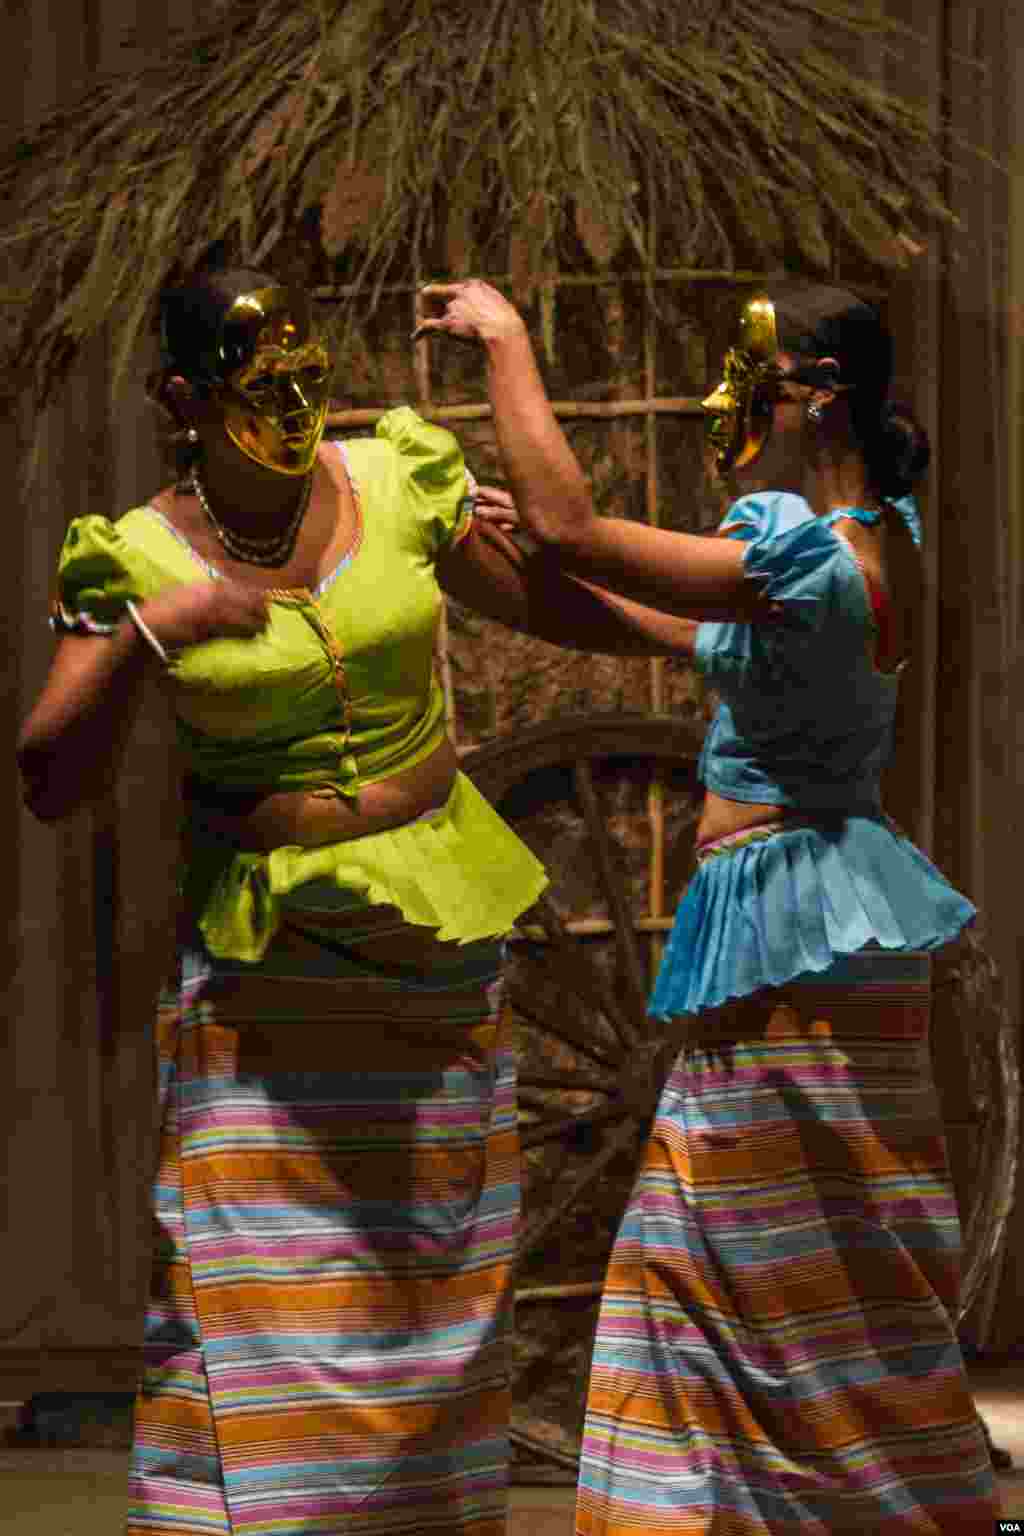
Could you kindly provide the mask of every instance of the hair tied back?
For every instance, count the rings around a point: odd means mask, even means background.
[[[908,493],[925,472],[930,461],[930,446],[927,433],[916,417],[911,407],[901,402],[885,401],[880,410],[877,450],[872,456],[876,475],[882,494],[901,496]]]

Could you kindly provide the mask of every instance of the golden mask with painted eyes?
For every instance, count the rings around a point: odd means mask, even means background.
[[[780,371],[777,361],[779,348],[774,305],[766,295],[757,295],[746,302],[742,310],[736,343],[725,353],[723,378],[712,393],[702,401],[706,425],[706,435],[719,472],[746,468],[754,462],[763,450],[771,430],[774,406],[778,398]]]
[[[222,381],[218,393],[228,437],[248,458],[269,469],[288,476],[305,476],[312,468],[326,423],[331,360],[324,343],[314,332],[310,302],[303,293],[276,286],[241,295],[233,303],[221,326],[218,362]]]

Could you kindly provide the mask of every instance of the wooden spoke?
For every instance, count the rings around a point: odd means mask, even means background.
[[[1012,1206],[1017,1173],[1021,1100],[1021,1074],[1017,1023],[1006,1004],[1005,986],[976,923],[962,932],[955,951],[944,960],[947,967],[955,956],[956,966],[949,971],[954,1013],[970,1046],[967,1067],[971,1110],[982,1118],[985,1129],[979,1132],[973,1183],[980,1190],[964,1223],[963,1257],[957,1321],[961,1322],[985,1289],[995,1265],[1002,1265],[1006,1226]]]
[[[531,1379],[536,1380],[539,1373],[552,1365],[552,1342],[550,1338],[546,1339],[547,1348],[538,1349],[527,1328],[519,1329],[525,1344],[513,1372],[518,1393],[529,1392]],[[592,1303],[594,1298],[588,1295],[584,1298],[588,1305],[571,1307],[562,1313],[556,1350],[558,1355],[571,1354],[575,1344],[591,1333],[593,1325]]]
[[[548,1095],[520,1082],[517,1086],[517,1099],[520,1104],[543,1111],[550,1111],[552,1106]]]
[[[545,1329],[539,1338],[532,1334],[528,1324],[517,1328],[517,1346],[511,1376],[514,1398],[528,1402],[538,1391],[543,1392],[546,1377],[559,1357],[576,1353],[580,1345],[585,1345],[593,1326],[593,1298],[588,1296],[584,1306],[576,1305],[567,1316],[561,1317],[557,1345],[553,1350],[550,1336]],[[520,1416],[513,1408],[513,1417],[521,1431],[528,1434],[541,1425],[546,1436],[554,1438],[556,1444],[565,1437],[566,1432],[550,1421],[531,1414]]]
[[[635,1141],[636,1133],[632,1120],[612,1132],[606,1144],[575,1177],[568,1188],[550,1208],[529,1224],[522,1236],[519,1252],[521,1261],[535,1249],[555,1224],[570,1208],[588,1186],[596,1180],[604,1169],[618,1154],[621,1150]]]
[[[528,1070],[519,1072],[518,1083],[520,1087],[530,1087],[595,1092],[607,1094],[615,1092],[615,1081],[609,1077],[590,1076],[582,1072],[565,1072]]]
[[[520,1354],[526,1357],[526,1368],[528,1369],[532,1361],[545,1354],[547,1345],[525,1333],[520,1342]]]
[[[603,973],[590,965],[578,946],[568,935],[558,910],[546,892],[532,909],[540,919],[550,944],[543,951],[543,965],[559,977],[565,987],[606,1017],[623,1045],[633,1044],[629,1020]]]
[[[593,845],[600,877],[615,926],[617,945],[622,962],[635,1016],[642,1021],[646,1016],[647,987],[633,929],[633,919],[627,904],[626,897],[613,865],[609,833],[599,805],[589,762],[580,758],[574,766],[574,778],[588,832]],[[641,1036],[631,1019],[625,1018],[627,1045],[635,1045]]]
[[[560,1040],[601,1068],[615,1070],[619,1064],[605,1053],[602,1048],[569,1023],[562,1013],[555,1023],[548,1017],[540,1017],[533,1007],[533,1000],[525,1001],[520,987],[513,985],[509,989],[509,1001],[526,1022],[540,1032]]]
[[[659,939],[673,926],[667,890],[677,877],[668,845],[696,793],[695,769],[704,734],[702,721],[664,713],[661,695],[651,692],[656,715],[578,716],[548,721],[465,752],[461,762],[477,787],[544,857],[554,827],[563,828],[572,857],[584,841],[585,867],[573,870],[566,888],[581,891],[564,912],[548,892],[520,917],[509,939],[509,1000],[516,1017],[520,1091],[519,1135],[526,1215],[519,1251],[524,1263],[516,1300],[513,1433],[522,1481],[570,1484],[577,1476],[580,1373],[603,1286],[605,1265],[663,1073],[663,1032],[646,1015],[648,956],[656,963]],[[604,814],[603,787],[617,771],[626,821],[613,834]],[[631,872],[642,849],[651,855],[642,889],[621,879],[618,839],[628,843]],[[556,1238],[571,1213],[574,1231],[586,1234],[586,1254],[573,1252],[570,1272]],[[593,1095],[576,1114],[568,1109],[574,1092]]]
[[[578,1134],[581,1129],[593,1129],[622,1118],[630,1113],[629,1107],[622,1102],[617,1101],[610,1105],[600,1106],[559,1120],[546,1123],[537,1123],[521,1128],[519,1134],[520,1146],[525,1149],[546,1141],[558,1139]]]
[[[603,1281],[596,1281],[570,1284],[519,1288],[515,1293],[515,1300],[517,1304],[535,1301],[568,1299],[599,1296],[603,1289]]]

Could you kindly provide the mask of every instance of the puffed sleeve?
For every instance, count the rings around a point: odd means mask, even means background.
[[[743,557],[746,578],[756,585],[765,599],[774,605],[783,622],[808,632],[819,633],[839,620],[861,621],[865,618],[862,581],[852,555],[827,525],[812,516],[810,520],[780,533],[755,535],[748,544]]]
[[[792,493],[767,491],[749,494],[734,501],[723,518],[718,531],[720,535],[727,535],[751,542],[757,539],[772,539],[810,520],[814,516],[805,498]]]
[[[385,413],[376,424],[376,436],[390,443],[398,455],[400,479],[409,510],[425,552],[434,559],[455,545],[468,533],[471,526],[477,491],[476,483],[465,465],[460,445],[454,435],[445,429],[424,420],[407,406]]]
[[[103,516],[89,515],[71,521],[58,560],[56,591],[50,622],[57,633],[112,634],[123,616],[127,601],[140,601],[149,594],[152,584],[146,580],[146,573],[115,524]]]
[[[814,515],[805,499],[792,493],[768,492],[742,497],[730,507],[719,530],[745,540],[743,560],[746,578],[757,586],[785,625],[812,632],[818,632],[838,617],[862,624],[867,617],[863,580],[851,551],[829,526]]]
[[[741,499],[730,508],[719,530],[744,540],[744,573],[771,607],[773,623],[713,623],[699,626],[695,650],[696,665],[713,683],[758,672],[767,677],[784,671],[795,676],[820,661],[822,640],[838,660],[844,648],[863,651],[872,620],[864,583],[851,550],[814,514],[802,498],[785,493],[762,493]]]

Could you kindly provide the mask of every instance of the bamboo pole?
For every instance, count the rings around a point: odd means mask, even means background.
[[[447,601],[442,592],[435,651],[444,700],[445,725],[453,747],[458,750],[458,726],[455,709],[454,692],[449,644]],[[430,354],[428,346],[422,340],[414,345],[414,373],[416,381],[419,413],[428,419],[436,419],[436,413],[433,409],[430,368]],[[414,332],[425,315],[420,293],[422,285],[420,272],[416,271],[412,294],[412,327]]]
[[[616,932],[614,923],[604,919],[564,919],[563,926],[567,934],[578,937],[600,937],[611,936]],[[660,934],[670,931],[673,921],[671,914],[636,918],[631,925],[636,932],[651,934]],[[521,939],[536,943],[549,943],[548,936],[539,925],[516,925],[511,931],[510,940]]]
[[[648,798],[650,838],[648,879],[649,887],[649,911],[653,918],[662,918],[665,905],[665,828],[664,787],[659,768],[655,763]],[[657,413],[651,409],[645,415],[645,432],[647,465],[646,510],[649,526],[659,527],[659,486],[657,440]],[[649,290],[646,296],[644,342],[645,393],[648,401],[655,400],[657,389],[656,316],[653,301],[653,293]],[[664,713],[664,657],[652,657],[650,661],[650,706],[653,714]],[[653,988],[661,963],[664,945],[656,931],[651,941],[649,956],[650,982]],[[649,235],[652,263],[656,253],[656,200],[649,180]]]
[[[702,413],[699,397],[664,397],[656,399],[584,402],[568,401],[551,402],[554,413],[560,419],[594,419],[654,415],[676,415],[700,417]],[[463,422],[492,419],[492,407],[488,404],[424,406],[419,412],[425,419],[443,422]],[[375,425],[391,406],[328,410],[327,426],[363,427]]]
[[[428,348],[421,341],[414,345],[413,354],[414,372],[419,402],[422,407],[429,408],[432,402],[430,371],[430,356]],[[425,315],[420,295],[421,283],[417,278],[412,291],[412,321],[414,332]]]
[[[606,273],[560,273],[556,281],[560,287],[595,287],[656,282],[726,283],[740,285],[767,284],[779,274],[746,270],[655,266],[637,271]],[[313,288],[312,297],[319,302],[330,302],[350,298],[409,294],[415,286],[406,282],[382,285],[376,292],[369,284],[326,285]],[[876,284],[850,283],[851,289],[864,297],[884,298],[889,290]],[[513,283],[509,274],[487,274],[485,280],[496,288],[512,289]]]

